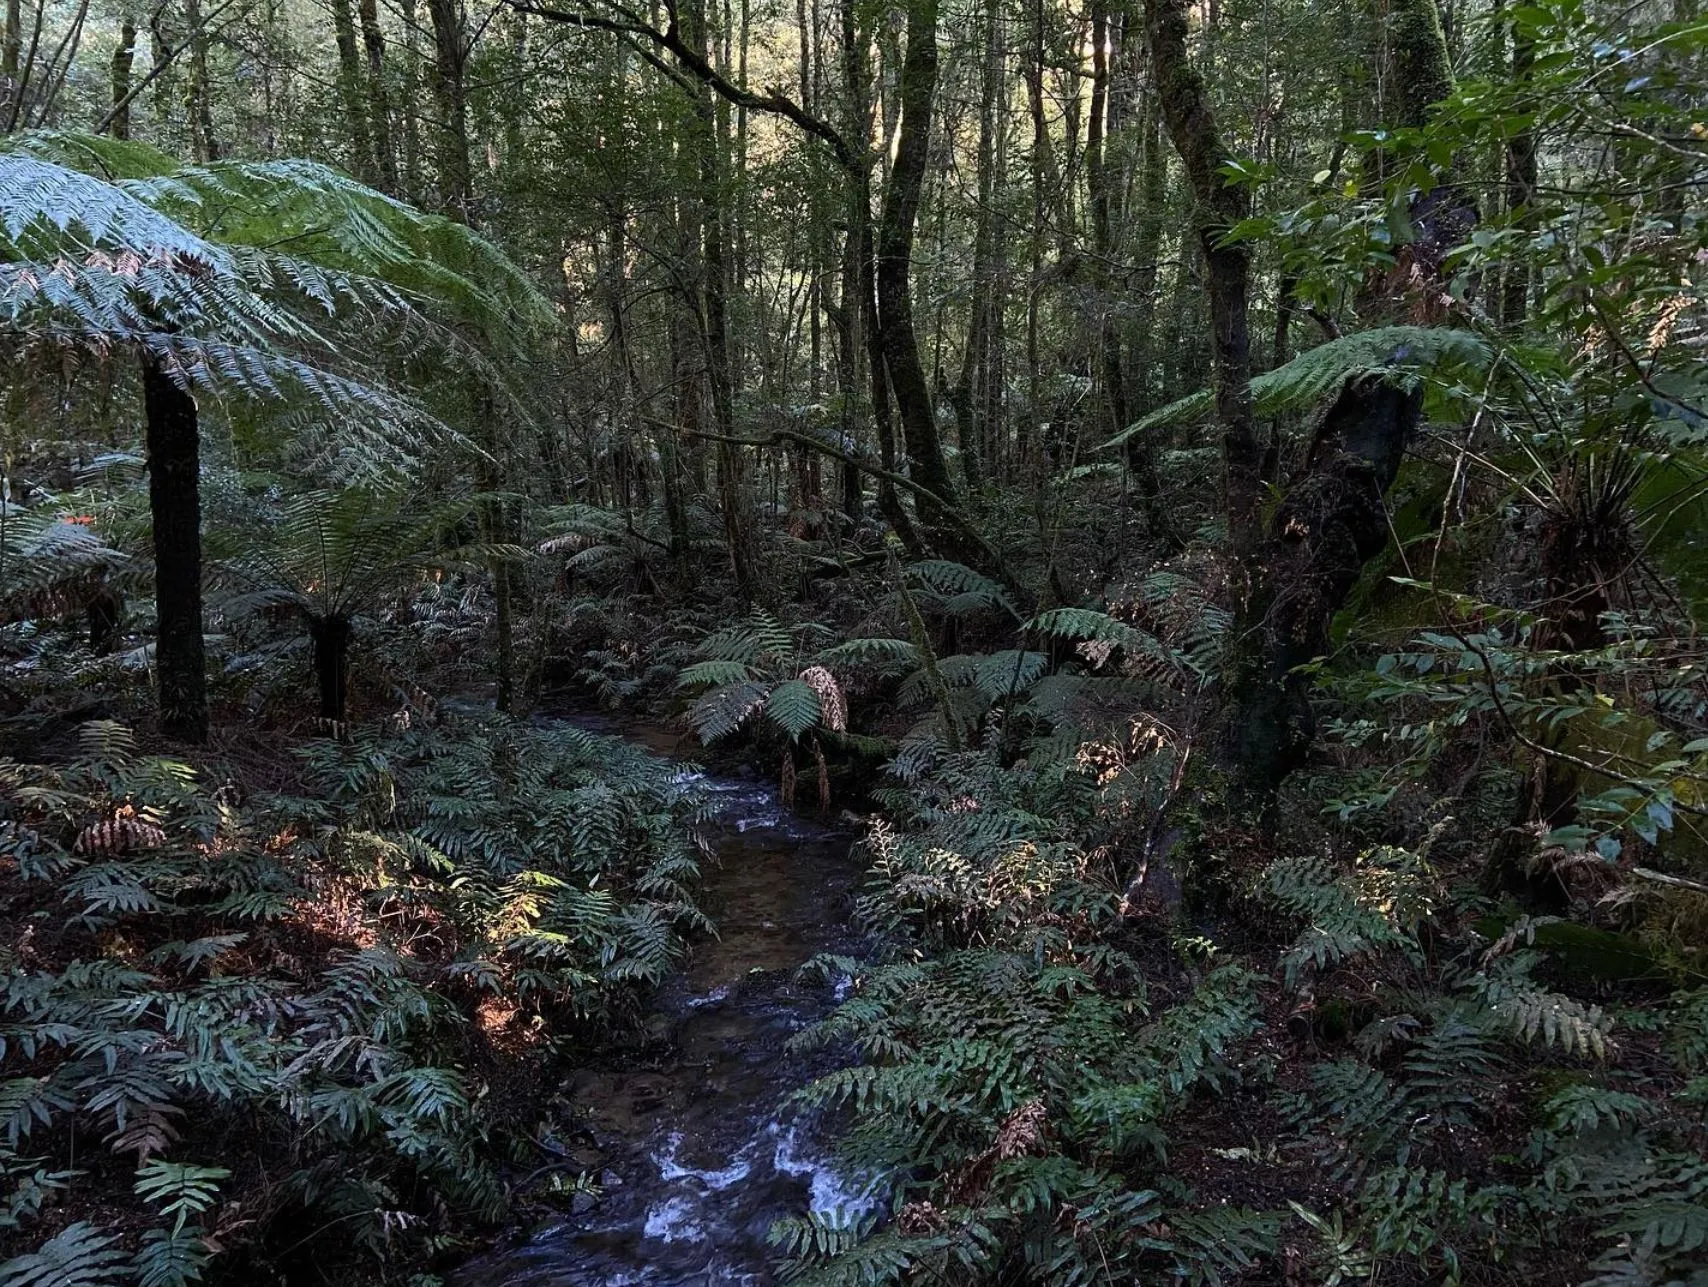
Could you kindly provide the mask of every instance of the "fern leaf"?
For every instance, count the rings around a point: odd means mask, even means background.
[[[812,685],[802,679],[785,680],[773,688],[765,704],[765,717],[783,730],[793,741],[818,724],[823,713],[819,696]]]

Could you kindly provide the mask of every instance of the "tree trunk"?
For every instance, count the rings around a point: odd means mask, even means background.
[[[1538,180],[1538,165],[1535,135],[1529,127],[1516,130],[1506,146],[1505,157],[1506,198],[1509,219],[1516,228],[1527,231],[1535,224],[1532,211]],[[1529,261],[1522,254],[1514,257],[1506,264],[1499,317],[1504,327],[1514,331],[1522,328],[1526,317],[1530,284]],[[1515,84],[1529,84],[1534,60],[1534,44],[1515,21],[1512,27],[1511,75]]]
[[[203,22],[199,0],[185,0],[185,18],[189,29],[190,63],[186,102],[191,125],[191,147],[193,159],[199,164],[218,160],[222,154],[212,115],[212,96],[208,58],[210,41]]]
[[[876,294],[875,247],[871,215],[870,166],[862,165],[851,172],[849,182],[849,237],[857,302],[845,301],[844,307],[864,342],[873,424],[882,468],[893,473],[898,470],[890,389]],[[855,0],[842,0],[841,13],[849,138],[864,139],[870,132],[872,115],[870,73],[863,38],[855,23]],[[879,511],[911,555],[920,557],[925,549],[890,479],[878,478],[877,499]]]
[[[375,172],[375,185],[390,195],[396,195],[398,188],[398,169],[392,136],[389,99],[384,66],[385,42],[377,12],[377,0],[358,0],[358,12],[367,64],[367,94]]]
[[[910,274],[915,225],[929,153],[938,64],[936,0],[909,0],[907,10],[907,45],[900,73],[900,117],[895,158],[886,187],[876,247],[876,290],[878,321],[884,357],[913,479],[953,507],[956,495],[941,449],[933,399],[920,356],[913,314]],[[936,503],[920,497],[919,509],[935,541],[954,546],[959,542]]]
[[[995,404],[1001,399],[1000,385],[993,385],[994,350],[1000,339],[999,317],[1002,306],[997,267],[998,218],[995,203],[997,179],[997,131],[1006,125],[997,116],[997,100],[1002,84],[1005,58],[1000,41],[1000,11],[996,0],[985,0],[977,171],[978,202],[972,271],[971,311],[960,376],[955,395],[963,479],[970,492],[982,484],[985,449],[991,438]]]
[[[861,305],[859,241],[851,218],[842,249],[839,306],[830,316],[836,335],[837,384],[839,403],[840,447],[852,455],[859,454],[860,358],[864,321]],[[847,461],[841,464],[841,507],[851,529],[858,526],[863,514],[863,490],[860,471]]]
[[[344,112],[346,130],[351,141],[354,174],[364,183],[374,186],[377,182],[372,150],[370,127],[362,86],[362,66],[357,47],[354,15],[351,0],[330,0],[338,59],[337,85]]]
[[[1397,93],[1388,113],[1392,123],[1417,129],[1426,123],[1430,107],[1452,95],[1454,81],[1437,0],[1388,0],[1384,26],[1389,68],[1389,81]]]
[[[473,204],[464,74],[465,54],[462,7],[457,0],[427,0],[435,39],[432,81],[436,111],[436,152],[441,212],[472,227],[476,222]]]
[[[422,61],[417,48],[417,24],[415,0],[400,0],[399,9],[403,22],[405,53],[402,63],[400,122],[402,134],[401,147],[400,188],[402,197],[416,204],[423,204],[423,186],[421,177],[419,87],[419,67]]]
[[[114,52],[111,63],[111,98],[114,114],[109,130],[113,139],[124,140],[130,139],[130,95],[137,29],[128,9],[122,17],[119,43]]]
[[[1160,262],[1167,197],[1167,157],[1160,108],[1153,96],[1146,106],[1141,135],[1140,209],[1135,222],[1133,293],[1136,314],[1130,346],[1134,376],[1129,383],[1138,405],[1129,407],[1129,413],[1147,411],[1162,402],[1163,381],[1156,378],[1155,339],[1160,283]],[[1149,435],[1135,435],[1127,440],[1126,458],[1151,530],[1171,542],[1177,539],[1161,501],[1161,485],[1157,470],[1157,444]]]
[[[702,278],[700,296],[702,339],[714,419],[720,439],[716,451],[717,482],[726,541],[737,590],[745,600],[756,601],[760,590],[753,539],[744,495],[742,449],[726,439],[736,436],[730,345],[727,322],[728,267],[726,253],[727,228],[721,181],[719,130],[710,89],[703,87],[695,95],[696,137],[698,148]],[[683,34],[689,48],[703,53],[708,47],[702,0],[693,0],[684,14],[688,24]]]
[[[323,616],[311,616],[309,624],[314,668],[316,673],[319,701],[319,715],[323,720],[342,723],[346,720],[349,645],[352,637],[352,626],[348,617],[340,612]]]
[[[1261,560],[1270,595],[1261,624],[1260,652],[1236,695],[1237,710],[1230,724],[1235,761],[1253,803],[1268,804],[1284,777],[1302,763],[1315,732],[1309,700],[1310,678],[1298,669],[1330,651],[1329,625],[1361,574],[1365,563],[1387,545],[1390,530],[1384,501],[1421,414],[1421,390],[1403,390],[1376,376],[1349,381],[1331,406],[1313,443],[1304,477],[1291,488],[1271,520]]]
[[[172,105],[175,100],[176,65],[171,56],[173,48],[169,19],[168,6],[159,3],[150,16],[150,52],[153,66],[167,68],[156,77],[153,104],[156,125],[163,136],[174,114]]]
[[[1259,540],[1259,507],[1263,493],[1261,452],[1256,435],[1250,388],[1249,317],[1249,254],[1243,245],[1222,245],[1224,234],[1247,215],[1250,201],[1244,188],[1227,179],[1221,171],[1231,159],[1217,131],[1204,81],[1192,66],[1187,53],[1186,0],[1145,0],[1146,23],[1162,115],[1181,159],[1197,207],[1198,230],[1208,272],[1209,302],[1213,334],[1215,403],[1222,435],[1223,495],[1231,551],[1249,580],[1242,597],[1256,604],[1253,560]]]
[[[495,599],[496,665],[495,710],[507,715],[514,713],[515,703],[514,599],[510,565],[507,561],[495,560],[492,567]],[[504,510],[501,504],[497,509],[498,534],[501,540],[506,533],[504,526]]]
[[[155,658],[162,732],[176,740],[200,745],[207,740],[208,720],[202,609],[198,423],[196,402],[190,390],[176,382],[157,354],[146,353],[142,361],[155,580],[157,629]]]
[[[9,123],[16,118],[20,85],[20,67],[22,51],[22,19],[21,0],[6,0],[3,32],[0,30],[0,132],[8,132],[11,128]]]

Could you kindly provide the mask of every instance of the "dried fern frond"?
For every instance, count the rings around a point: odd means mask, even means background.
[[[844,732],[847,728],[847,705],[842,689],[835,677],[828,669],[820,665],[813,665],[800,672],[799,678],[817,695],[820,711],[820,721],[824,727],[834,732]]]

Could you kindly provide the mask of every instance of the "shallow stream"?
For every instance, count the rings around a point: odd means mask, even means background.
[[[767,1229],[779,1216],[858,1207],[864,1196],[831,1165],[828,1147],[810,1119],[786,1108],[783,1100],[816,1070],[786,1050],[789,1038],[824,1015],[836,1000],[834,988],[798,981],[796,968],[818,952],[851,950],[850,895],[858,875],[850,831],[815,825],[782,808],[773,786],[733,777],[685,777],[706,794],[716,814],[706,833],[714,855],[705,865],[702,901],[718,926],[718,938],[697,943],[684,967],[653,999],[647,1048],[580,1069],[562,1089],[560,1144],[575,1166],[599,1178],[602,1197],[577,1196],[562,1216],[522,1240],[489,1253],[451,1275],[451,1287],[696,1287],[770,1284]],[[624,734],[664,754],[668,744],[657,736],[577,718],[576,724]]]

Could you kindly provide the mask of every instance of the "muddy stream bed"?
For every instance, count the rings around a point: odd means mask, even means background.
[[[836,988],[796,979],[797,967],[819,952],[856,950],[849,905],[860,867],[850,851],[855,830],[817,825],[783,808],[773,785],[757,779],[683,772],[684,784],[704,792],[715,817],[703,832],[713,851],[703,867],[702,903],[717,925],[718,937],[695,942],[683,968],[652,998],[646,1046],[578,1069],[560,1089],[553,1114],[568,1176],[580,1169],[597,1178],[602,1195],[565,1198],[563,1214],[450,1274],[451,1287],[658,1287],[771,1284],[766,1230],[780,1215],[856,1210],[869,1202],[858,1183],[838,1171],[816,1122],[784,1102],[790,1092],[837,1059],[790,1055],[786,1043],[835,1005]],[[626,737],[668,758],[669,736],[575,716],[568,723]]]

